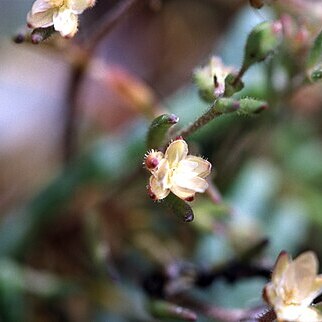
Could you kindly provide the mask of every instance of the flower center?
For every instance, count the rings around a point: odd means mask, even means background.
[[[61,7],[65,4],[66,4],[67,1],[65,0],[50,0],[49,2],[52,7]]]

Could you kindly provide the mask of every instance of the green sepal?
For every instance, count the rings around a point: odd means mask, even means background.
[[[236,75],[232,74],[228,74],[226,78],[225,79],[225,88],[224,97],[230,97],[236,93],[240,91],[244,88],[244,83],[240,80],[242,79],[237,79],[237,83],[236,80]]]
[[[214,111],[215,111],[219,114],[224,114],[236,112],[238,114],[243,115],[247,115],[256,114],[262,111],[267,109],[268,107],[267,103],[264,101],[257,100],[252,98],[245,98],[238,100],[236,100],[232,98],[222,98],[217,100],[214,106]]]
[[[268,109],[268,104],[264,101],[259,100],[252,98],[244,98],[239,100],[240,107],[238,111],[237,110],[237,114],[244,115],[258,114],[259,113],[267,109]]]
[[[49,38],[51,36],[56,32],[53,26],[49,26],[51,27],[43,28],[37,28],[32,31],[31,36],[31,42],[34,44],[38,44]]]
[[[189,204],[175,195],[171,193],[167,196],[167,198],[163,200],[163,204],[173,213],[179,217],[183,219],[184,222],[189,222],[193,221],[194,217],[194,214],[192,209]]]
[[[154,119],[151,124],[148,131],[147,136],[147,147],[148,149],[157,148],[161,147],[166,140],[169,129],[174,125],[178,123],[179,119],[176,115],[172,114],[163,114]]]
[[[306,64],[307,69],[310,69],[315,67],[316,66],[321,64],[322,62],[322,31],[321,31],[314,41],[313,45],[309,53],[308,58]]]

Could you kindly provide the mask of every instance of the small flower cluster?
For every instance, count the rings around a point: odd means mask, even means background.
[[[148,191],[152,199],[157,200],[161,200],[168,196],[170,191],[180,198],[187,201],[193,201],[196,192],[202,193],[207,189],[208,185],[205,179],[210,173],[211,169],[211,163],[198,156],[188,155],[188,147],[186,142],[182,138],[171,142],[164,154],[159,151],[152,150],[146,154],[144,162],[145,166],[152,174],[149,181]]]
[[[312,305],[313,300],[322,292],[322,275],[317,275],[318,267],[318,261],[314,253],[309,251],[302,254],[292,261],[287,252],[282,252],[277,259],[272,275],[272,281],[265,286],[263,294],[264,298],[268,304],[272,306],[276,314],[278,322],[322,322],[322,314],[315,308]]]
[[[95,4],[95,0],[36,0],[33,5],[31,10],[27,16],[27,23],[30,28],[46,28],[54,25],[54,29],[59,32],[64,37],[70,38],[75,35],[78,29],[78,15],[82,13],[86,9],[93,6]]]

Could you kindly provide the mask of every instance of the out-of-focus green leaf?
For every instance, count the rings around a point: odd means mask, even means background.
[[[74,195],[77,190],[89,184],[95,184],[102,187],[114,184],[131,173],[141,166],[142,159],[144,152],[144,133],[142,126],[138,126],[136,131],[127,134],[120,138],[110,138],[102,141],[81,157],[70,165],[59,175],[24,208],[17,213],[6,216],[1,223],[0,228],[0,256],[22,254],[28,245],[35,239],[42,228],[53,220],[58,216]]]

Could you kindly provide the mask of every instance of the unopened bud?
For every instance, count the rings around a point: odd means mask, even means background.
[[[31,42],[34,44],[38,44],[42,42],[47,39],[56,32],[53,26],[49,26],[51,27],[43,28],[37,28],[32,31],[31,36]]]
[[[161,146],[167,138],[167,135],[170,128],[175,125],[179,121],[179,117],[173,114],[163,114],[153,120],[149,128],[147,136],[147,144],[148,148],[157,148]]]
[[[245,98],[238,100],[237,100],[230,98],[223,98],[218,100],[217,100],[215,105],[214,108],[218,113],[223,114],[229,113],[236,112],[239,114],[246,115],[256,114],[264,110],[268,109],[268,104],[264,101],[257,100],[252,98]]]
[[[17,34],[13,37],[13,41],[17,44],[20,44],[24,42],[25,40],[25,34],[24,34],[21,32]]]
[[[311,81],[314,82],[322,81],[322,31],[321,31],[318,36],[317,36],[311,49],[306,63],[307,71],[308,76]]]
[[[147,188],[147,192],[150,198],[155,201],[157,200],[156,196],[152,191],[150,186],[148,184]]]
[[[256,26],[251,32],[248,37],[246,44],[243,64],[242,69],[246,70],[252,65],[256,63],[260,62],[264,60],[269,56],[273,54],[281,43],[282,33],[282,25],[280,21],[276,21],[274,22],[264,22]]]
[[[150,151],[145,155],[144,162],[145,167],[150,171],[152,171],[156,169],[159,164],[160,160],[162,159],[163,155],[161,152],[155,151],[153,149]]]

